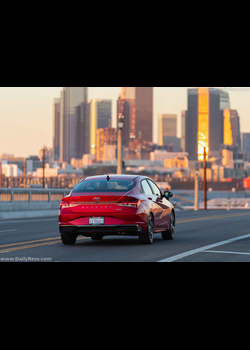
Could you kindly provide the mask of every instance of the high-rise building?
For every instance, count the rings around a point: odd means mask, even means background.
[[[243,133],[242,136],[243,152],[249,154],[250,156],[250,133]]]
[[[182,111],[181,114],[181,146],[182,152],[185,152],[186,150],[186,117],[187,111]]]
[[[89,148],[90,140],[90,131],[89,133],[90,128],[89,107],[89,105],[82,102],[82,103],[75,107],[75,157],[76,159],[80,159],[82,158],[84,154],[86,154],[90,152],[90,146]]]
[[[120,96],[121,100],[125,100],[124,125],[124,144],[128,146],[130,139],[141,139],[145,141],[152,142],[153,138],[153,87],[123,87],[122,92]]]
[[[61,162],[64,161],[69,158],[68,145],[68,137],[69,139],[68,133],[69,127],[68,127],[66,111],[66,102],[65,91],[64,88],[61,92],[60,101],[60,149],[59,147],[60,153],[60,160]]]
[[[94,99],[89,101],[89,105],[90,127],[90,151],[92,155],[96,155],[96,137],[97,129],[104,129],[109,126],[111,126],[112,114],[112,100],[100,100]]]
[[[177,137],[177,115],[173,114],[159,114],[158,125],[158,144],[160,145],[164,145],[164,137]]]
[[[229,108],[229,109],[231,108],[230,105],[230,100],[229,95],[228,93],[221,90],[219,91],[220,95],[220,109],[223,110]]]
[[[70,163],[70,160],[75,157],[75,109],[78,105],[82,103],[87,104],[88,87],[64,87],[61,93],[60,121],[60,160]]]
[[[188,109],[186,113],[185,126],[186,147],[185,151],[189,153],[190,160],[203,160],[204,147],[206,147],[207,153],[215,153],[219,151],[220,147],[224,140],[223,134],[224,128],[224,122],[223,111],[220,109],[229,104],[229,99],[228,95],[222,96],[221,91],[215,89],[205,88],[199,88],[197,89],[188,89]]]
[[[233,145],[232,129],[231,120],[230,110],[231,109],[227,108],[223,110],[224,122],[224,144],[227,145]]]
[[[55,98],[53,104],[53,160],[55,161],[59,160],[60,156],[60,98]]]
[[[230,109],[230,116],[232,132],[233,143],[234,145],[238,145],[239,149],[240,151],[241,149],[241,141],[240,124],[240,118],[238,114],[237,110],[234,110]]]
[[[237,111],[238,110],[234,110],[227,108],[223,110],[224,122],[224,144],[227,145],[238,145],[238,150],[241,150],[241,145],[240,124],[240,118]]]
[[[180,152],[181,150],[181,139],[177,138],[177,115],[173,114],[161,114],[159,115],[158,124],[158,142],[160,146],[161,146],[165,145],[170,147],[174,152]]]
[[[102,161],[111,160],[111,158],[117,159],[116,158],[117,138],[117,131],[116,129],[109,126],[110,127],[108,127],[104,129],[103,128],[97,129],[96,134],[96,161]]]

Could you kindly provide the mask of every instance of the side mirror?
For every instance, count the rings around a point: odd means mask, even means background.
[[[170,199],[172,196],[173,198],[173,193],[168,191],[165,191],[164,194],[165,198]]]

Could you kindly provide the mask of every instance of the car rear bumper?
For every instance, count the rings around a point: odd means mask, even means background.
[[[70,234],[77,235],[82,235],[88,237],[89,237],[95,234],[104,236],[113,235],[122,235],[135,236],[141,234],[145,234],[145,233],[139,225],[59,225],[59,229],[60,233]]]

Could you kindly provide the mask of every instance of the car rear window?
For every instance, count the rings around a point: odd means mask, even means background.
[[[134,188],[136,186],[136,182],[131,180],[125,180],[113,179],[115,180],[110,179],[109,181],[105,179],[97,180],[87,180],[83,181],[76,185],[74,189],[73,188],[73,193],[96,192],[127,192]]]

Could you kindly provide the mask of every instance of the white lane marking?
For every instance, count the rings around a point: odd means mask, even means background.
[[[181,259],[185,257],[199,253],[212,248],[226,244],[239,240],[243,239],[250,238],[250,234],[246,234],[248,235],[245,235],[237,237],[219,242],[205,246],[192,250],[176,255],[159,261],[157,262],[172,262]]]
[[[58,217],[51,218],[45,219],[41,217],[40,219],[36,219],[32,220],[33,219],[28,220],[30,219],[20,220],[16,220],[14,219],[10,221],[6,221],[0,220],[0,224],[4,224],[13,223],[11,224],[19,223],[36,222],[53,221],[58,220]]]
[[[207,251],[203,251],[203,253],[223,253],[230,254],[234,254],[238,255],[239,254],[246,255],[250,255],[250,253],[244,252],[238,252],[224,251],[220,251],[206,250]]]
[[[17,231],[19,229],[9,229],[11,230],[6,230],[0,231],[0,233],[4,232]]]

